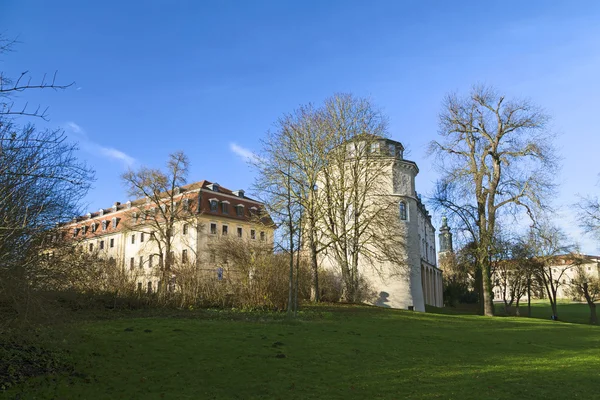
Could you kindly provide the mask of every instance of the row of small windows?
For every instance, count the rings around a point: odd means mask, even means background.
[[[217,199],[210,199],[209,202],[211,212],[217,212],[219,209],[219,204],[220,202],[221,207],[221,212],[224,214],[229,214],[229,208],[230,202],[226,200],[219,202],[219,200]],[[245,208],[244,204],[239,204],[234,206],[235,212],[237,216],[244,216]],[[250,215],[254,215],[258,212],[258,208],[253,206],[249,210]]]
[[[136,241],[136,235],[139,239],[140,243],[144,242],[146,237],[144,232],[140,232],[138,237],[136,234],[132,234],[130,237],[130,243],[135,245]],[[215,236],[218,232],[216,223],[210,223],[210,233]],[[229,229],[228,225],[222,225],[221,235],[226,237],[229,233]],[[238,226],[236,231],[238,239],[243,237],[243,228]],[[182,234],[187,235],[189,231],[189,227],[188,224],[184,224],[182,230]],[[100,250],[105,250],[105,240],[99,240],[98,245]],[[256,230],[251,228],[250,233],[250,239],[256,239]],[[261,241],[266,241],[266,233],[262,230],[259,235]],[[111,238],[109,241],[109,247],[114,248],[115,243],[115,239]],[[90,242],[88,246],[90,252],[94,251],[94,244]]]
[[[392,143],[388,143],[387,148],[382,150],[381,143],[379,142],[373,142],[368,149],[370,153],[375,154],[379,154],[383,152],[390,156],[395,157],[397,154],[401,156],[401,152],[400,149],[397,149],[396,145]],[[348,155],[353,156],[357,155],[357,150],[359,155],[361,155],[365,149],[366,144],[363,140],[356,143],[347,143],[346,148]]]
[[[217,223],[210,223],[210,235],[217,235],[218,233]],[[228,225],[222,225],[221,232],[221,236],[228,236],[229,232],[229,228]],[[243,227],[237,227],[236,235],[239,239],[243,237]],[[250,239],[256,239],[256,230],[251,228],[250,233]],[[260,240],[265,242],[266,238],[266,233],[262,230],[260,233]]]
[[[90,225],[90,229],[92,233],[96,232],[99,226],[101,226],[102,231],[106,231],[109,225],[109,220],[104,220],[99,224],[95,222]],[[73,237],[75,237],[81,232],[84,236],[88,230],[88,226],[85,225],[80,228],[79,227],[73,228]],[[113,217],[111,221],[111,226],[114,230],[116,228],[120,220],[121,219],[117,217]]]
[[[151,270],[154,266],[156,255],[152,254],[147,257],[147,267]],[[187,264],[189,260],[188,255],[188,249],[183,249],[181,252],[181,261],[183,264]],[[134,270],[136,266],[136,257],[130,257],[129,266],[130,270]],[[137,265],[139,269],[144,269],[144,256],[139,256]],[[158,259],[158,266],[162,265],[163,261],[163,254],[157,255]],[[175,258],[174,252],[171,252],[171,257]]]
[[[105,246],[105,242],[104,240],[100,240],[98,244],[98,246],[100,250],[104,250]],[[115,243],[114,238],[112,238],[107,242],[109,242],[109,246],[110,248],[114,248]],[[88,248],[91,253],[94,249],[94,245],[93,243],[89,243]]]

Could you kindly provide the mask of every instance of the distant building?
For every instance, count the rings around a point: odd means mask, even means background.
[[[547,276],[551,276],[554,285],[557,289],[557,299],[572,300],[584,300],[582,299],[574,299],[570,292],[570,283],[577,275],[579,269],[584,273],[596,277],[600,277],[600,256],[588,255],[573,253],[571,254],[557,255],[551,258],[549,264],[545,267]],[[505,292],[510,293],[511,283],[510,276],[506,284],[501,284],[501,277],[496,271],[492,277],[494,298],[495,301],[503,301]],[[532,298],[547,298],[546,290],[542,288],[531,292]],[[526,298],[526,292],[521,298]]]
[[[243,190],[233,191],[208,181],[201,181],[177,188],[173,199],[183,217],[176,223],[171,256],[174,262],[184,264],[193,263],[221,280],[227,268],[226,262],[215,256],[210,247],[211,241],[227,236],[249,241],[273,242],[274,225],[270,218],[263,215],[263,204],[246,196]],[[153,227],[148,215],[152,215],[158,205],[146,199],[138,199],[122,204],[117,202],[111,207],[76,218],[62,227],[67,239],[79,246],[85,251],[94,252],[100,257],[106,259],[127,271],[137,280],[138,289],[150,292],[157,290],[161,274],[158,272],[166,254],[161,254],[157,241],[153,239]],[[166,202],[159,207],[170,207]]]

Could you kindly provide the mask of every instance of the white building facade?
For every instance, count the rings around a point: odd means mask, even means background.
[[[404,146],[399,142],[379,137],[371,138],[364,144],[358,138],[349,151],[353,157],[359,149],[378,153],[372,157],[378,161],[377,170],[381,175],[384,191],[376,196],[385,196],[392,204],[395,211],[389,215],[389,225],[394,227],[394,246],[402,246],[398,253],[402,255],[394,259],[387,259],[383,254],[376,266],[362,262],[359,254],[359,273],[367,282],[376,295],[369,303],[379,306],[425,312],[425,305],[443,307],[443,298],[442,271],[437,267],[436,256],[435,231],[430,215],[416,192],[415,178],[419,171],[416,163],[403,158]],[[339,269],[334,257],[326,250],[321,259],[321,265],[334,270]]]
[[[235,238],[244,241],[263,243],[272,248],[274,227],[272,220],[263,213],[263,204],[246,196],[243,190],[233,191],[207,181],[200,181],[176,189],[176,196],[165,196],[165,202],[159,205],[146,199],[139,199],[122,204],[118,202],[112,206],[77,218],[61,227],[67,240],[87,252],[92,253],[127,272],[131,279],[136,280],[138,290],[150,292],[158,290],[162,278],[161,267],[166,256],[164,250],[153,237],[157,230],[151,217],[157,213],[157,207],[176,207],[179,216],[174,225],[171,248],[171,264],[192,266],[208,275],[222,279],[229,266],[211,250],[211,244],[223,237]],[[176,276],[172,274],[171,279],[175,282]]]

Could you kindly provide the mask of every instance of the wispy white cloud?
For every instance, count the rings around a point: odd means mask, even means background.
[[[82,128],[77,124],[71,121],[70,121],[66,123],[66,127],[72,132],[76,134],[86,136]]]
[[[122,161],[126,166],[131,166],[135,163],[135,159],[128,155],[123,152],[113,148],[105,147],[99,147],[99,151],[104,155],[111,158]]]
[[[89,139],[88,135],[83,128],[74,122],[70,121],[65,124],[65,129],[69,132],[73,133],[77,138],[82,149],[90,153],[99,154],[110,159],[121,162],[126,167],[131,167],[136,161],[134,158],[119,150],[111,147],[105,147]]]
[[[240,146],[235,143],[231,142],[230,145],[230,150],[243,160],[247,162],[254,162],[259,160],[259,157],[254,153],[250,150]]]

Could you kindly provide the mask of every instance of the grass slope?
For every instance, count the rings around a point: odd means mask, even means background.
[[[428,314],[368,307],[313,307],[294,321],[287,321],[276,315],[196,312],[185,318],[152,317],[115,319],[81,324],[65,340],[75,364],[76,376],[57,376],[31,380],[24,385],[9,390],[3,395],[29,399],[398,399],[553,399],[596,398],[600,396],[597,384],[600,374],[600,331],[597,327],[523,318],[489,318],[466,315]]]

